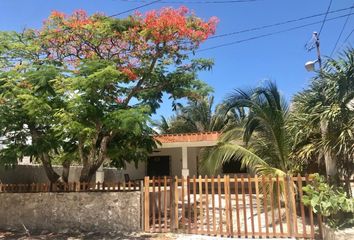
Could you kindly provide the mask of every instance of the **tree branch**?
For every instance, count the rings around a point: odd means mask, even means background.
[[[144,74],[144,75],[138,82],[135,87],[133,87],[131,91],[128,95],[126,99],[124,101],[124,106],[127,107],[130,101],[139,90],[141,86],[149,75],[151,74],[156,64],[156,63],[160,56],[160,51],[158,47],[156,49],[156,53],[155,57],[152,61],[150,66],[148,72]]]

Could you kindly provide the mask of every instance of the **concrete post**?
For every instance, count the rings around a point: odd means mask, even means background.
[[[98,182],[103,183],[104,181],[104,175],[103,164],[97,169],[96,174],[96,183]]]
[[[188,161],[188,148],[185,146],[183,146],[182,149],[182,176],[185,177],[189,176]]]

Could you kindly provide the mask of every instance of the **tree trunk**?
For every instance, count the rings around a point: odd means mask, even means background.
[[[48,152],[38,152],[39,158],[41,161],[46,174],[48,179],[50,182],[51,183],[55,183],[59,180],[60,176],[55,172],[52,166],[50,158],[48,154]],[[31,133],[32,141],[33,143],[37,143],[39,140],[41,136],[41,133],[37,131],[34,125],[28,124]]]
[[[59,180],[60,176],[55,172],[52,166],[51,162],[47,153],[42,153],[40,157],[43,166],[45,171],[48,178],[51,183],[55,183]]]
[[[338,182],[338,175],[337,162],[337,158],[333,149],[329,148],[325,149],[324,150],[324,156],[326,172],[327,177],[330,183],[337,184]],[[325,141],[328,136],[330,131],[329,121],[327,120],[321,119],[320,124],[322,139]]]
[[[95,173],[98,168],[99,167],[95,167],[95,165],[91,164],[86,164],[88,165],[84,165],[82,170],[81,171],[80,178],[80,182],[88,183],[91,182],[92,178],[93,177]]]
[[[62,169],[62,174],[61,179],[62,177],[63,182],[68,183],[69,174],[70,170],[70,162],[69,160],[65,160],[62,164],[63,170]]]
[[[107,149],[108,143],[110,139],[110,136],[104,136],[101,141],[100,146],[98,153],[99,154],[92,154],[92,150],[91,153],[89,157],[83,156],[81,157],[83,161],[83,168],[81,171],[80,178],[80,182],[89,182],[93,179],[92,178],[98,169],[103,163],[106,158],[107,153]]]

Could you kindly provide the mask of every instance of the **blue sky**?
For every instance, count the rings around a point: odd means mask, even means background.
[[[199,77],[213,87],[216,103],[220,101],[235,88],[256,86],[266,79],[271,79],[275,81],[286,98],[290,100],[293,94],[305,88],[313,74],[305,71],[304,66],[305,61],[316,59],[315,52],[307,52],[303,46],[310,40],[313,31],[319,31],[321,24],[317,24],[292,31],[203,52],[197,53],[196,57],[214,58],[215,65],[212,71],[201,73]],[[326,12],[330,0],[263,0],[239,3],[198,4],[188,3],[198,0],[183,0],[185,4],[171,3],[165,3],[173,0],[164,0],[164,3],[157,3],[139,10],[142,12],[167,6],[177,7],[183,5],[193,9],[197,15],[203,18],[214,16],[218,17],[220,21],[217,30],[217,34],[222,34],[298,18],[320,13]],[[146,3],[139,0],[132,2],[116,0],[0,0],[0,30],[14,30],[19,31],[26,27],[40,27],[43,21],[49,14],[51,10],[57,10],[69,13],[76,9],[84,9],[90,13],[102,12],[108,15],[114,14]],[[209,40],[200,47],[204,48],[257,36],[312,22],[321,21],[323,16],[295,23],[253,32]],[[321,33],[321,50],[323,56],[329,56],[334,46],[346,18],[326,22]],[[354,28],[354,14],[349,19],[337,48],[342,45],[343,41]],[[331,10],[349,7],[354,4],[353,0],[333,0]],[[157,114],[171,115],[171,105],[166,101]],[[353,45],[354,39],[353,33],[344,46]],[[346,11],[330,15],[328,18],[350,13]],[[129,15],[125,14],[120,17]]]

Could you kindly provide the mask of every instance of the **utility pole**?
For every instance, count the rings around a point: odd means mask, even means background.
[[[315,47],[316,47],[317,57],[318,58],[314,61],[309,61],[305,63],[305,67],[307,70],[308,71],[314,71],[315,69],[315,65],[318,61],[319,65],[320,71],[322,70],[322,61],[320,51],[320,43],[319,36],[317,32],[313,32],[312,40],[311,38],[312,43],[310,46],[306,46],[307,50],[310,51]]]
[[[315,40],[316,49],[317,53],[317,60],[319,64],[320,70],[322,70],[322,63],[320,51],[320,43],[319,36],[317,32],[313,32],[313,36]]]
[[[323,155],[325,163],[325,164],[327,179],[331,182],[335,184],[338,176],[337,165],[336,167],[337,158],[335,153],[332,149],[328,148],[324,148],[323,151]],[[317,32],[313,32],[313,40],[316,48],[317,56],[317,60],[315,61],[310,61],[305,64],[305,68],[309,71],[313,71],[315,63],[319,62],[320,74],[322,70],[322,61],[320,51],[320,43],[319,36]],[[330,133],[330,127],[329,120],[325,118],[321,118],[320,121],[320,129],[323,142],[327,140],[326,139]],[[325,92],[323,92],[323,97],[325,97]],[[312,47],[307,50],[309,50],[313,49],[313,47]]]

